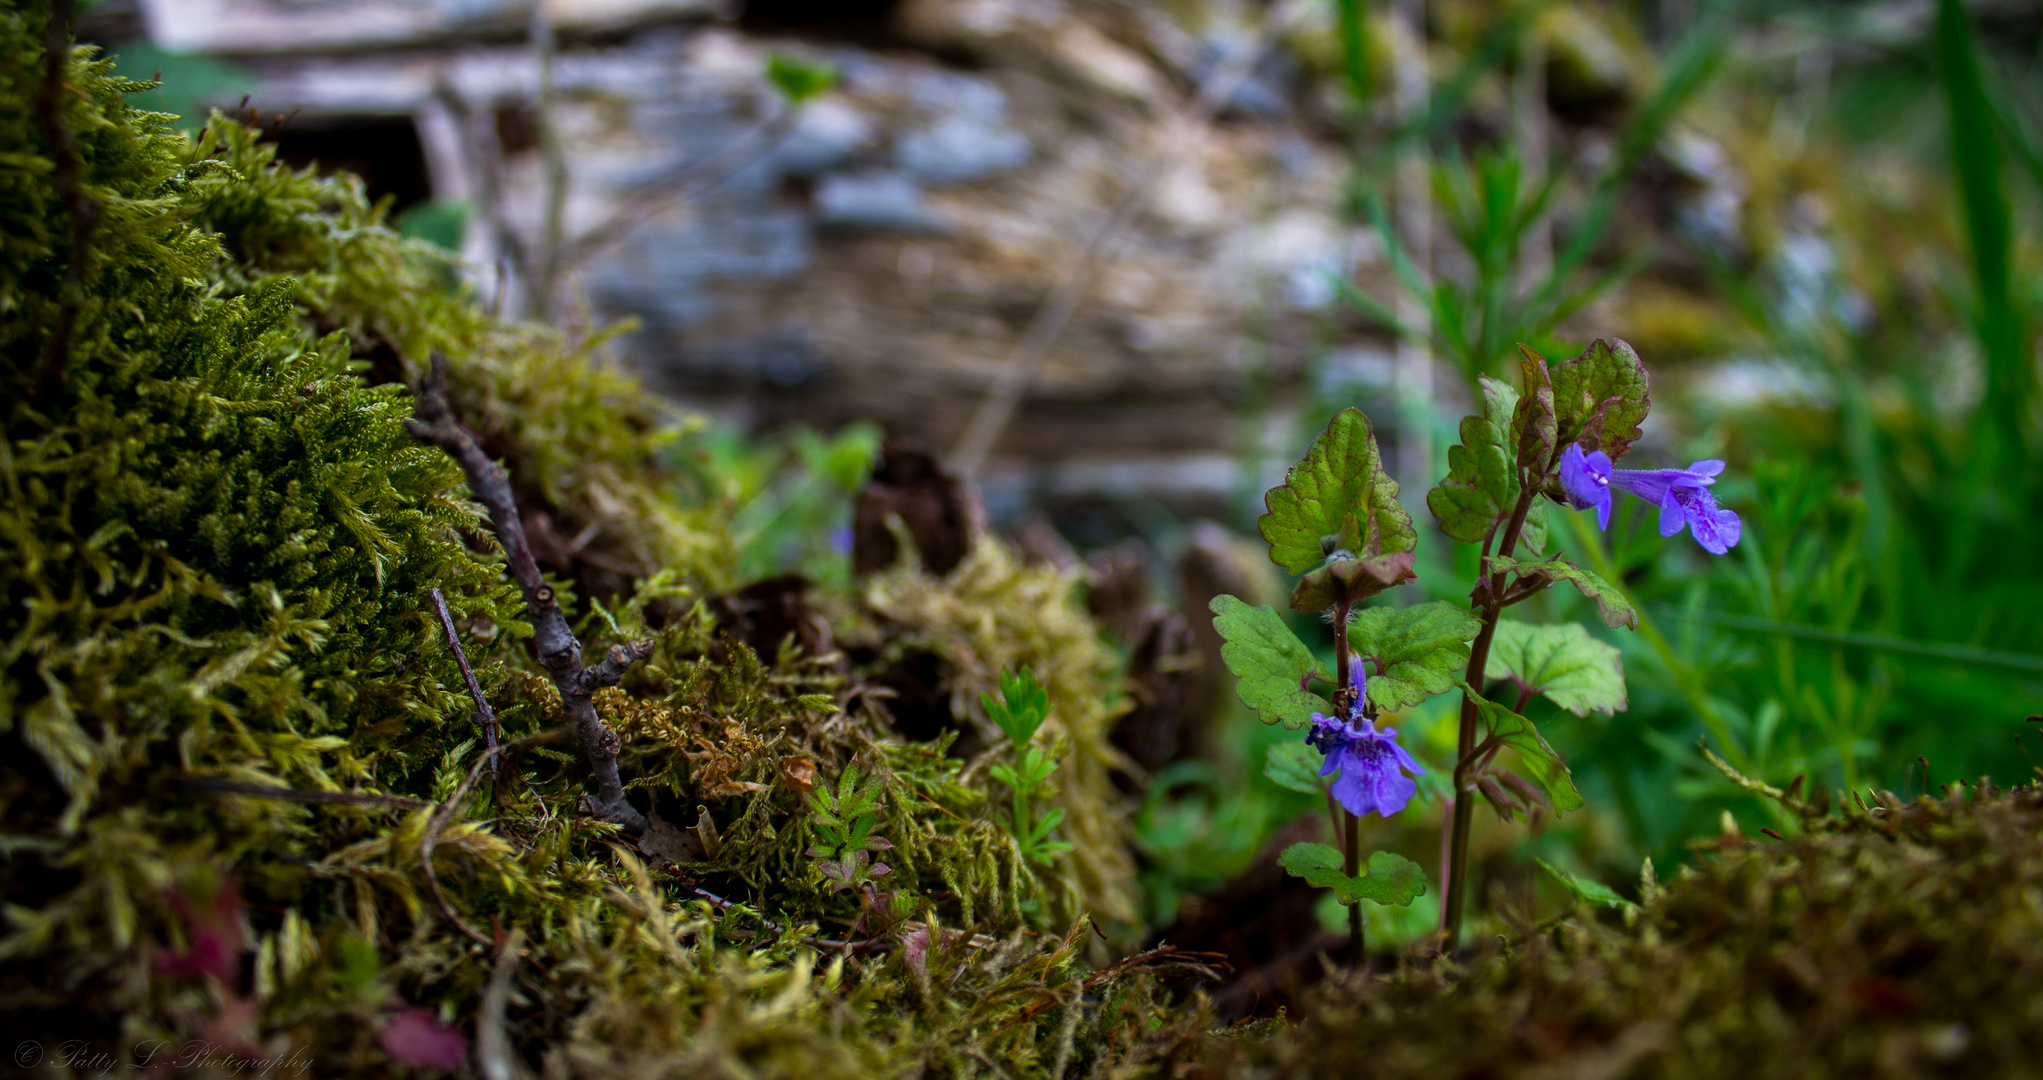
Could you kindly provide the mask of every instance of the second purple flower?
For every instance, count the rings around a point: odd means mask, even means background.
[[[1720,507],[1708,490],[1726,466],[1721,460],[1699,460],[1686,469],[1640,470],[1615,469],[1609,456],[1600,450],[1588,453],[1573,443],[1566,448],[1559,464],[1559,478],[1570,505],[1577,509],[1597,509],[1599,528],[1608,529],[1613,487],[1660,506],[1660,535],[1670,537],[1687,527],[1701,547],[1719,556],[1738,544],[1742,534],[1742,522],[1735,512]]]

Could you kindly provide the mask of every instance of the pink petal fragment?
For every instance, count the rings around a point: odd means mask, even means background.
[[[384,1049],[393,1059],[407,1064],[457,1070],[464,1066],[468,1048],[467,1039],[461,1032],[441,1024],[427,1010],[414,1008],[396,1014],[386,1023],[381,1039]]]

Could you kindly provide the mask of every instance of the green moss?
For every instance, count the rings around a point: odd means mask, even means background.
[[[51,184],[52,157],[34,113],[42,27],[9,11],[0,28],[0,371],[7,428],[0,450],[0,894],[0,1036],[83,1044],[132,1064],[149,1040],[208,1039],[250,1054],[299,1055],[322,1074],[388,1074],[395,1066],[381,1037],[400,1010],[418,1008],[535,1074],[1041,1075],[1056,1067],[1134,1069],[1191,1028],[1166,1018],[1147,962],[1093,971],[1089,908],[1132,927],[1127,854],[1106,782],[1114,665],[1061,575],[1027,569],[991,543],[945,582],[907,568],[840,600],[846,631],[946,651],[962,672],[952,689],[965,722],[1000,667],[1029,662],[1049,677],[1068,753],[1057,797],[1084,852],[1038,874],[993,820],[986,763],[903,741],[842,657],[759,656],[718,628],[703,600],[739,583],[726,500],[688,488],[660,462],[691,429],[601,360],[602,337],[496,322],[454,289],[447,255],[392,231],[355,182],[277,168],[258,133],[217,117],[194,138],[125,102],[143,89],[83,49],[72,57],[62,107],[100,216],[83,267],[77,334],[54,381],[37,372],[66,300],[70,221]],[[435,803],[452,798],[479,753],[469,700],[426,599],[441,588],[508,739],[552,729],[558,700],[517,642],[529,631],[458,469],[404,432],[409,383],[436,352],[451,358],[457,411],[507,465],[547,569],[571,594],[591,644],[649,633],[658,647],[599,707],[628,742],[622,760],[636,795],[698,842],[653,860],[579,814],[581,766],[564,745],[529,745],[445,818],[428,868],[420,861]],[[863,899],[819,874],[802,790],[855,764],[877,776],[889,895]],[[221,783],[395,800],[313,803],[224,791]]]
[[[1307,1019],[1273,1038],[1208,1042],[1203,1076],[1339,1076],[1602,1075],[1631,1077],[2033,1075],[2043,1050],[2043,961],[2033,944],[2043,937],[2043,864],[2036,839],[2043,824],[2043,787],[1984,793],[1953,784],[1946,798],[1905,804],[1887,795],[1871,808],[1804,820],[1807,831],[1786,841],[1730,833],[1696,845],[1705,858],[1664,886],[1644,879],[1639,910],[1587,915],[1536,928],[1522,912],[1513,932],[1458,963],[1411,953],[1392,975],[1332,980],[1305,1004]]]

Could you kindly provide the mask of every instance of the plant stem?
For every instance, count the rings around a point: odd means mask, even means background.
[[[1457,755],[1453,778],[1453,810],[1442,923],[1443,946],[1450,951],[1457,947],[1466,888],[1468,840],[1474,806],[1473,793],[1466,781],[1477,744],[1479,715],[1473,698],[1465,691],[1461,705]],[[1487,560],[1479,569],[1480,580],[1472,602],[1481,616],[1482,626],[1474,640],[1464,680],[1469,687],[1481,686],[1502,605],[1501,576],[1489,574]],[[1501,538],[1498,555],[1505,558],[1511,556],[1537,490],[1521,475],[1521,493]]]
[[[1347,627],[1352,614],[1352,602],[1344,598],[1335,604],[1335,627],[1336,683],[1333,695],[1333,703],[1336,715],[1345,718],[1351,708],[1360,706],[1352,697],[1350,644]]]
[[[1366,970],[1367,961],[1364,934],[1364,922],[1359,900],[1348,905],[1348,915],[1352,964],[1358,972]],[[1359,850],[1360,818],[1353,814],[1347,814],[1345,823],[1344,852],[1345,872],[1351,877],[1361,877]]]
[[[1018,844],[1024,846],[1023,856],[1030,854],[1026,847],[1032,824],[1028,819],[1027,797],[1019,782],[1021,777],[1018,771],[1016,778],[1017,784],[1013,790],[1013,808],[1012,819],[1013,831]],[[1018,754],[1017,766],[1018,770],[1022,765]]]
[[[1347,628],[1352,611],[1352,602],[1344,597],[1335,604],[1335,625],[1336,685],[1333,700],[1336,715],[1345,719],[1355,709],[1363,707],[1363,703],[1356,700],[1350,679],[1352,663],[1359,662],[1351,658]],[[1350,878],[1359,876],[1359,818],[1347,812],[1343,832],[1344,850],[1344,871]],[[1352,962],[1359,972],[1366,961],[1361,912],[1358,903],[1349,905],[1349,925]]]

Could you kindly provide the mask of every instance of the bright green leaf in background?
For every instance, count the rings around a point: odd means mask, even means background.
[[[1542,694],[1576,716],[1586,716],[1592,711],[1610,714],[1627,709],[1628,702],[1620,653],[1615,647],[1594,638],[1580,624],[1535,625],[1500,619],[1487,661],[1486,679],[1511,681],[1523,692]]]
[[[1364,877],[1351,877],[1343,871],[1344,860],[1340,852],[1328,845],[1316,843],[1291,844],[1280,856],[1279,863],[1291,875],[1305,879],[1309,885],[1331,889],[1344,905],[1363,900],[1394,906],[1406,906],[1428,889],[1424,870],[1409,859],[1391,852],[1376,851],[1368,858]]]
[[[1331,684],[1333,677],[1269,606],[1252,606],[1232,595],[1220,595],[1209,606],[1215,614],[1214,625],[1225,641],[1221,652],[1226,667],[1237,677],[1237,695],[1268,724],[1281,723],[1298,730],[1309,724],[1313,713],[1330,711],[1329,702],[1303,687],[1308,674]]]
[[[1348,632],[1359,663],[1364,658],[1376,662],[1369,674],[1368,695],[1380,710],[1391,711],[1420,704],[1429,696],[1450,690],[1470,657],[1470,642],[1480,630],[1480,620],[1465,607],[1446,601],[1437,601],[1406,608],[1366,608],[1355,615]]]
[[[839,80],[839,72],[834,65],[809,61],[775,52],[768,57],[765,70],[766,77],[792,104],[799,105],[833,88]]]
[[[1264,775],[1280,787],[1306,794],[1319,795],[1323,790],[1319,773],[1324,763],[1324,754],[1302,741],[1288,741],[1268,747]]]
[[[1577,566],[1565,559],[1524,560],[1492,555],[1487,564],[1491,573],[1517,573],[1521,580],[1543,580],[1549,583],[1563,581],[1573,585],[1594,602],[1605,625],[1610,628],[1637,628],[1638,618],[1636,612],[1621,590],[1590,571]]]
[[[1560,870],[1544,860],[1535,858],[1537,864],[1579,901],[1591,905],[1622,909],[1636,906],[1602,883]]]
[[[141,80],[160,79],[158,87],[132,96],[131,105],[138,109],[170,113],[180,118],[172,126],[191,133],[203,126],[213,107],[231,108],[239,99],[258,90],[261,80],[245,68],[216,58],[167,52],[142,39],[115,47],[117,68],[121,76]]]
[[[1258,519],[1259,532],[1271,547],[1271,559],[1295,575],[1316,567],[1328,554],[1321,539],[1338,536],[1337,546],[1359,556],[1371,557],[1409,551],[1416,545],[1416,535],[1409,514],[1397,503],[1398,485],[1386,472],[1369,421],[1359,409],[1345,408],[1335,415],[1301,461],[1291,468],[1283,485],[1269,490],[1264,498],[1269,511]]]
[[[397,222],[399,233],[409,238],[423,240],[449,251],[458,253],[462,248],[467,226],[472,214],[472,207],[467,201],[455,199],[435,199],[409,207],[404,211]]]
[[[1575,441],[1605,452],[1614,460],[1621,458],[1642,434],[1639,426],[1648,414],[1650,403],[1646,368],[1630,345],[1620,340],[1608,342],[1600,339],[1592,342],[1582,355],[1550,368],[1560,445]]]
[[[1540,735],[1531,721],[1502,705],[1490,701],[1464,687],[1478,706],[1484,725],[1490,736],[1517,751],[1525,771],[1542,787],[1558,813],[1582,808],[1587,803],[1574,784],[1568,767]]]

